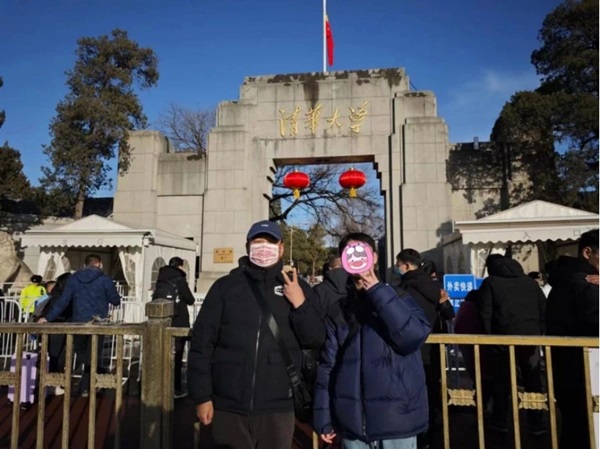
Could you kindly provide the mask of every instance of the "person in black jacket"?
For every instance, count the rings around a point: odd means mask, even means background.
[[[313,292],[309,285],[299,278],[295,267],[291,276],[284,272],[282,259],[284,251],[282,231],[276,223],[264,220],[252,225],[247,235],[246,249],[248,256],[240,259],[238,267],[214,283],[208,293],[194,325],[188,363],[188,389],[195,404],[198,418],[203,425],[211,424],[215,446],[231,449],[263,448],[291,448],[295,421],[291,385],[282,354],[257,301],[252,292],[251,283],[256,283],[262,292],[297,368],[302,366],[302,349],[319,349],[325,341],[325,325],[314,303]]]
[[[195,299],[190,289],[186,278],[186,274],[183,270],[184,260],[179,257],[172,257],[169,261],[168,265],[160,268],[157,278],[155,289],[153,293],[153,299],[164,298],[174,300],[174,317],[173,315],[171,326],[189,328],[190,324],[188,305],[194,305]],[[175,398],[185,397],[187,394],[182,388],[182,363],[186,340],[186,338],[175,338],[174,374]]]
[[[599,231],[595,230],[582,234],[578,246],[578,258],[562,256],[547,265],[551,289],[547,303],[546,327],[548,335],[598,337],[599,333],[599,289],[598,284],[599,262]],[[562,428],[560,434],[560,448],[590,448],[590,436],[594,430],[588,428],[583,355],[582,348],[552,348],[552,362],[554,379],[555,395],[562,418]]]
[[[65,361],[65,355],[66,335],[62,334],[51,334],[49,337],[48,349],[49,355],[49,372],[62,372]],[[42,313],[40,317],[45,317],[48,310],[55,304],[62,294],[66,286],[67,280],[72,274],[68,272],[59,276],[53,286],[46,286],[49,297]],[[53,321],[63,323],[71,321],[72,311],[72,305],[70,305]],[[57,386],[54,393],[58,393],[64,391]]]
[[[323,273],[324,281],[314,287],[314,290],[320,309],[326,316],[329,315],[329,311],[339,300],[347,295],[347,289],[349,278],[348,273],[343,269],[340,257],[334,257],[329,263],[329,269]]]
[[[420,268],[423,262],[420,253],[413,249],[408,248],[401,251],[397,257],[397,264],[402,275],[400,287],[410,294],[423,310],[432,328],[431,333],[443,333],[447,332],[445,321],[454,318],[454,309],[447,295],[442,295],[443,289],[439,281]],[[420,348],[425,372],[429,403],[429,432],[419,435],[418,442],[419,448],[427,448],[430,444],[429,434],[434,429],[436,415],[441,411],[440,364],[440,354],[438,345],[425,344]]]
[[[536,282],[525,274],[519,262],[499,254],[491,254],[485,262],[489,275],[483,282],[480,288],[480,299],[475,303],[486,334],[499,335],[543,335],[544,330],[546,298]],[[508,432],[507,422],[510,393],[510,373],[508,346],[495,346],[491,348],[495,365],[492,390],[493,410],[489,425],[491,429],[503,433]],[[525,391],[529,393],[543,393],[541,374],[539,347],[516,346],[515,351],[517,367],[520,371]],[[529,411],[529,432],[534,435],[540,435],[547,432],[547,420],[542,411]]]

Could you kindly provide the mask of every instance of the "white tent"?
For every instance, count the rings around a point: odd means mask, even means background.
[[[578,240],[582,233],[599,227],[599,215],[592,213],[543,201],[538,200],[519,205],[515,207],[477,220],[465,221],[457,221],[453,223],[454,231],[452,235],[444,237],[443,242],[446,272],[461,272],[472,273],[480,276],[483,272],[483,265],[488,254],[501,251],[508,244],[534,244],[539,241],[552,241],[565,242]]]
[[[145,300],[144,293],[151,289],[152,271],[159,260],[161,266],[172,257],[177,256],[185,260],[188,273],[188,282],[193,283],[197,250],[196,243],[182,237],[157,229],[139,229],[96,215],[92,215],[62,226],[51,229],[42,228],[26,231],[21,240],[21,246],[36,246],[40,248],[40,254],[37,273],[47,273],[51,266],[54,278],[74,267],[65,258],[67,250],[75,248],[109,248],[117,252],[126,282],[138,300]]]

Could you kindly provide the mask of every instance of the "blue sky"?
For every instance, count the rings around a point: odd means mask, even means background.
[[[140,94],[150,125],[170,102],[191,108],[210,107],[224,100],[236,99],[244,76],[320,71],[322,62],[322,0],[1,0],[0,5],[0,75],[4,80],[4,87],[0,89],[0,108],[6,111],[7,119],[0,132],[0,144],[5,141],[21,151],[25,174],[35,185],[40,175],[40,165],[47,164],[41,145],[49,143],[48,126],[57,103],[66,93],[64,72],[72,67],[78,37],[106,34],[117,27],[127,30],[131,38],[154,50],[159,58],[160,79],[157,87]],[[530,60],[531,51],[540,46],[537,35],[545,16],[561,2],[557,0],[362,0],[328,0],[328,12],[335,42],[335,70],[404,67],[416,89],[433,91],[437,95],[438,113],[448,124],[451,142],[469,141],[475,136],[485,141],[503,105],[515,91],[536,88],[538,80]]]

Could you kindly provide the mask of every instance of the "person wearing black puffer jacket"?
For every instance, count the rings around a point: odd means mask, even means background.
[[[544,331],[546,298],[536,281],[525,274],[519,262],[499,254],[491,254],[485,262],[489,275],[483,282],[480,288],[480,297],[476,304],[486,334],[499,335],[543,335]],[[508,433],[507,421],[510,397],[510,373],[508,346],[495,346],[491,348],[495,365],[492,390],[493,410],[489,425],[492,430],[503,433]],[[515,346],[516,365],[520,371],[525,391],[529,393],[543,393],[539,347]],[[547,418],[543,411],[530,410],[528,414],[529,424],[529,432],[533,435],[541,435],[547,432]]]
[[[319,349],[325,341],[325,324],[314,304],[313,292],[309,285],[299,278],[295,267],[290,275],[283,271],[283,233],[276,223],[265,220],[253,224],[247,235],[247,256],[240,258],[238,267],[214,283],[208,292],[193,328],[188,369],[188,385],[191,397],[196,405],[197,415],[202,425],[212,424],[212,434],[215,446],[231,449],[262,448],[291,448],[295,422],[291,383],[280,348],[271,330],[251,287],[253,282],[262,291],[266,302],[278,326],[280,334],[297,368],[302,366],[302,349]]]
[[[168,265],[159,269],[155,289],[153,293],[153,299],[170,299],[174,301],[174,317],[173,315],[171,326],[189,328],[190,324],[188,305],[194,305],[195,299],[190,289],[186,278],[186,274],[183,270],[184,260],[179,257],[172,257]],[[182,388],[182,373],[183,357],[185,346],[187,339],[178,337],[175,341],[174,368],[174,379],[175,399],[187,396],[187,394]]]
[[[447,333],[447,327],[445,322],[454,318],[454,310],[447,294],[443,294],[442,284],[420,268],[422,264],[422,259],[420,253],[413,249],[408,248],[401,251],[397,256],[397,265],[402,275],[399,287],[410,294],[423,310],[432,328],[431,333]],[[439,348],[437,345],[425,344],[420,348],[426,377],[429,405],[429,431],[418,436],[418,449],[424,449],[430,447],[430,435],[434,430],[437,415],[441,412],[441,399],[440,358]]]
[[[320,309],[324,312],[325,315],[329,315],[329,310],[336,305],[339,300],[347,295],[347,290],[349,278],[348,273],[343,269],[340,257],[335,257],[330,261],[328,270],[324,272],[324,278],[322,282],[314,287],[314,289]]]
[[[563,256],[545,266],[549,275],[548,279],[552,289],[548,297],[546,323],[548,335],[563,336],[598,337],[599,333],[599,288],[598,284],[599,262],[599,230],[582,233],[578,246],[578,258]],[[562,417],[559,447],[563,449],[572,448],[590,448],[590,435],[594,435],[594,429],[588,428],[584,365],[582,348],[556,347],[552,349],[552,361],[556,401]]]

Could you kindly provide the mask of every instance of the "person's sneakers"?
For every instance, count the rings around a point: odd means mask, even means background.
[[[58,386],[57,385],[54,389],[54,395],[58,396],[63,395],[64,395],[65,391],[62,387]]]
[[[182,398],[187,396],[189,394],[184,390],[176,390],[174,394],[174,398],[177,399]]]

